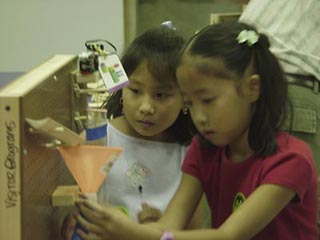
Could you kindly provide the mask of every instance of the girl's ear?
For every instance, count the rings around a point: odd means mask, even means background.
[[[260,95],[260,88],[261,86],[260,77],[258,74],[254,74],[252,75],[246,79],[246,83],[248,96],[249,101],[253,102],[257,101]]]

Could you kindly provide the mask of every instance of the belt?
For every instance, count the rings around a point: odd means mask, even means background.
[[[296,85],[310,89],[313,91],[318,92],[320,92],[320,84],[318,80],[314,77],[312,76],[293,74],[286,74],[286,78],[289,85],[290,84]]]

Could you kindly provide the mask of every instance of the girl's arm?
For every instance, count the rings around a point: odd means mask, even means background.
[[[254,191],[242,205],[217,229],[213,229],[186,231],[181,231],[177,230],[184,227],[201,197],[201,186],[199,191],[196,186],[200,187],[200,182],[194,178],[185,174],[177,193],[160,221],[164,229],[172,232],[175,240],[192,240],[196,239],[200,240],[229,239],[250,239],[262,230],[292,199],[295,195],[295,192],[287,188],[281,186],[269,184],[262,185]],[[140,240],[159,240],[162,234],[162,230],[145,225],[141,225],[134,223],[124,216],[120,216],[120,214],[113,209],[109,208],[103,209],[99,206],[85,205],[81,204],[80,209],[85,218],[77,216],[77,220],[91,233],[88,234],[80,233],[81,237],[85,240],[93,239],[98,240],[106,239],[119,240],[135,239]]]
[[[190,240],[194,239],[203,240],[212,240],[216,239],[223,240],[236,239],[243,240],[252,238],[271,222],[280,211],[292,200],[295,195],[295,192],[285,187],[271,184],[265,184],[258,187],[238,209],[217,229],[188,231],[182,231],[174,233],[174,240]]]
[[[211,227],[211,223],[210,218],[211,220],[211,215],[207,200],[205,196],[203,195],[199,204],[191,219],[188,224],[187,223],[186,229],[194,229],[209,228]]]
[[[159,240],[162,234],[163,230],[176,230],[184,228],[189,221],[200,201],[202,194],[202,188],[199,180],[187,174],[183,174],[182,180],[176,194],[169,205],[164,214],[158,223],[146,224],[137,224],[118,210],[111,207],[103,207],[99,205],[85,201],[79,203],[78,205],[81,215],[77,215],[77,220],[89,233],[87,234],[80,230],[79,234],[83,240],[95,239],[96,240],[102,239],[123,240],[129,239],[150,240],[154,239]]]
[[[193,216],[200,217],[199,208],[199,204],[203,194],[203,191],[201,183],[198,179],[192,176],[187,174],[183,174],[181,182],[178,188],[176,193],[166,209],[163,215],[159,221],[159,223],[163,225],[167,230],[172,229],[182,229],[186,227],[190,221],[195,221],[195,219],[192,219]]]
[[[222,240],[230,240],[234,239],[241,240],[251,239],[270,223],[276,216],[294,197],[296,193],[292,190],[278,185],[269,184],[265,184],[256,189],[240,207],[217,229],[208,229],[188,231],[180,231],[172,232],[174,236],[174,240],[213,240],[217,239]],[[149,238],[153,240],[158,238]]]

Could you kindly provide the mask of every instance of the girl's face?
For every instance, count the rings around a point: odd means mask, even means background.
[[[240,83],[232,79],[227,77],[227,71],[224,75],[225,67],[217,60],[216,69],[220,69],[217,74],[209,73],[205,73],[191,61],[184,61],[177,69],[177,76],[179,85],[185,99],[185,104],[189,109],[194,123],[201,134],[208,140],[215,145],[220,146],[241,143],[243,139],[246,139],[248,128],[250,124],[253,98],[248,87],[247,81],[242,79]]]
[[[168,135],[166,131],[176,120],[182,108],[183,100],[177,85],[173,84],[167,85],[156,80],[150,73],[145,62],[142,62],[137,68],[129,77],[130,81],[130,85],[123,89],[123,106],[125,117],[130,128],[130,134],[134,136],[143,137],[150,140],[163,141],[168,140]]]

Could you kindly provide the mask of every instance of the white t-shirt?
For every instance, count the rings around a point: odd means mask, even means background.
[[[137,213],[142,210],[141,205],[143,201],[163,212],[173,196],[180,182],[182,174],[181,167],[187,148],[177,143],[170,143],[151,141],[132,137],[126,135],[115,128],[109,123],[107,127],[107,142],[108,146],[122,147],[124,150],[116,161],[99,190],[98,197],[100,203],[107,202],[117,206],[121,206],[127,208],[130,214],[131,218],[137,221]]]

